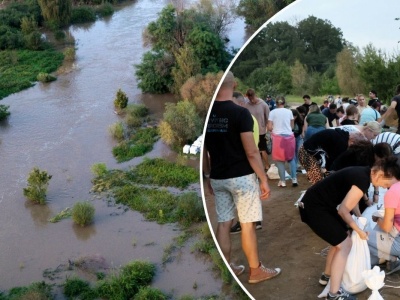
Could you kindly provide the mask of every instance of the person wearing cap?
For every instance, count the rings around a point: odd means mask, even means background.
[[[222,253],[229,264],[231,271],[237,276],[243,273],[245,268],[243,265],[235,265],[231,260],[231,240],[230,231],[236,210],[242,227],[241,234],[242,248],[250,268],[248,283],[256,283],[270,279],[280,274],[281,268],[267,268],[260,261],[255,222],[262,220],[262,209],[261,200],[266,200],[270,195],[270,190],[260,155],[253,136],[253,127],[254,123],[250,112],[245,108],[235,104],[232,100],[236,83],[233,73],[229,71],[225,76],[210,111],[209,118],[207,124],[202,155],[202,170],[204,177],[204,187],[214,198],[218,222],[216,232],[216,238]]]
[[[265,101],[268,106],[270,111],[271,111],[276,108],[276,103],[272,97],[271,95],[267,95],[266,99]]]

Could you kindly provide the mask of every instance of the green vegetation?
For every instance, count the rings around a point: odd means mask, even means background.
[[[158,139],[158,128],[141,128],[132,133],[129,140],[123,141],[113,148],[113,154],[118,162],[123,162],[131,160],[132,158],[142,156],[147,153],[153,149],[153,145]]]
[[[96,9],[96,14],[100,16],[98,17],[105,17],[110,16],[114,13],[114,9],[112,5],[108,2],[104,2],[103,4]]]
[[[50,74],[41,72],[37,76],[37,80],[43,82],[48,82],[55,81],[56,79],[56,77],[51,75]]]
[[[92,22],[96,21],[96,13],[95,9],[90,6],[84,5],[72,8],[72,12],[70,22],[73,24],[81,23]]]
[[[296,0],[260,0],[256,1],[252,0],[240,0],[237,10],[238,15],[245,17],[245,22],[251,29],[256,30],[262,25],[269,19],[282,9]]]
[[[10,114],[9,110],[8,112],[9,106],[7,105],[0,105],[0,121],[1,121],[7,118]]]
[[[54,299],[54,298],[51,292],[52,290],[52,286],[43,282],[37,282],[25,287],[15,287],[10,290],[7,295],[0,292],[0,300],[22,300],[31,299],[46,300],[50,300]]]
[[[91,168],[92,174],[96,176],[96,177],[100,177],[106,175],[107,173],[107,168],[105,163],[95,163],[97,164],[93,164]]]
[[[46,195],[49,182],[53,175],[48,175],[47,171],[41,171],[36,166],[29,174],[27,181],[28,181],[28,187],[23,189],[23,193],[25,197],[26,197],[30,200],[35,203],[44,204],[46,203]]]
[[[73,220],[75,224],[77,224],[83,227],[88,225],[92,223],[94,218],[95,210],[94,205],[88,202],[78,202],[76,203],[75,203],[72,209],[71,214]]]
[[[167,300],[168,298],[165,294],[158,289],[149,287],[145,287],[140,289],[133,299],[134,300]]]
[[[72,213],[70,208],[68,207],[66,208],[60,212],[55,216],[53,218],[49,219],[49,222],[54,223],[56,223],[64,219],[71,217]]]
[[[129,100],[125,92],[124,92],[120,89],[117,90],[116,96],[114,100],[114,106],[117,110],[121,110],[127,107],[128,101]]]
[[[122,141],[124,138],[124,126],[122,122],[118,122],[109,126],[109,132],[114,139],[118,141]]]
[[[15,93],[24,89],[32,86],[34,81],[36,81],[39,73],[50,73],[56,70],[61,64],[63,60],[63,54],[52,50],[37,51],[25,50],[5,50],[0,52],[0,72],[1,76],[0,85],[0,100],[10,94]]]

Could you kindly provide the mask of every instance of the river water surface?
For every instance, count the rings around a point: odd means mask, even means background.
[[[43,280],[42,270],[51,269],[81,256],[94,255],[104,258],[108,265],[118,267],[132,260],[145,259],[158,265],[154,286],[177,296],[188,294],[197,296],[220,293],[222,283],[211,270],[211,264],[193,256],[187,251],[183,251],[178,259],[164,268],[160,266],[164,248],[181,232],[175,225],[161,225],[145,221],[141,214],[108,206],[105,201],[94,200],[96,210],[94,224],[85,228],[75,227],[69,219],[54,224],[47,221],[63,209],[72,206],[76,201],[93,200],[90,193],[92,176],[90,168],[94,163],[104,162],[110,170],[140,163],[141,157],[124,164],[117,164],[110,151],[115,144],[108,133],[108,127],[120,119],[113,111],[113,100],[119,87],[126,92],[131,103],[142,103],[149,107],[150,112],[157,117],[162,116],[165,103],[177,101],[171,96],[141,94],[134,77],[134,64],[139,63],[144,52],[141,36],[143,28],[151,21],[157,19],[157,13],[166,5],[168,1],[139,0],[120,9],[109,20],[100,20],[90,25],[70,27],[77,44],[77,58],[71,70],[58,76],[58,80],[49,84],[38,83],[34,87],[5,98],[0,104],[10,105],[11,116],[0,124],[0,289],[5,290]],[[47,195],[48,204],[44,206],[30,204],[22,194],[28,174],[36,166],[52,175]],[[164,157],[174,160],[175,154],[160,141],[147,157]],[[231,34],[233,46],[240,47],[244,35],[243,22],[235,22]],[[198,161],[192,160],[192,165],[197,166]]]

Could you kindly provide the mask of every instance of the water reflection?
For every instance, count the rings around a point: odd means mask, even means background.
[[[82,226],[75,224],[73,224],[72,227],[76,237],[80,240],[85,241],[87,240],[96,234],[96,228],[94,224],[82,227]]]
[[[43,205],[32,203],[31,201],[27,200],[25,203],[25,208],[26,208],[30,211],[32,219],[37,227],[44,227],[49,225],[49,220],[53,214],[52,211],[48,205]]]

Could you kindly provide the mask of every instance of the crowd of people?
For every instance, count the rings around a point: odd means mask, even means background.
[[[349,232],[354,231],[369,244],[372,264],[386,263],[389,272],[400,272],[400,118],[397,132],[384,131],[385,121],[395,110],[400,117],[400,84],[387,110],[377,97],[377,91],[371,90],[369,94],[370,98],[367,105],[363,94],[358,94],[356,99],[330,97],[319,107],[308,94],[303,96],[304,103],[295,108],[289,108],[284,97],[273,98],[268,94],[265,100],[258,97],[253,89],[248,89],[244,95],[236,90],[236,82],[232,72],[227,72],[221,85],[211,109],[207,125],[202,157],[204,186],[214,196],[217,219],[216,239],[223,255],[236,277],[245,272],[245,266],[235,264],[231,252],[231,233],[241,232],[241,244],[249,266],[249,283],[256,283],[273,278],[281,273],[281,268],[264,266],[259,256],[256,229],[262,222],[262,208],[261,201],[270,198],[270,189],[266,173],[270,167],[268,156],[270,154],[278,169],[279,177],[278,187],[285,188],[287,175],[285,168],[288,164],[293,188],[298,186],[297,173],[304,168],[310,186],[298,204],[300,217],[318,236],[331,245],[319,283],[325,285],[330,281],[330,288],[326,299],[357,299],[340,287],[348,255],[352,245]],[[379,188],[388,189],[384,198],[384,216],[372,218],[376,225],[370,233],[358,227],[351,215],[360,216],[367,207],[378,201]],[[372,196],[368,196],[368,189],[373,186],[374,192]],[[267,145],[272,141],[271,154]],[[232,221],[237,217],[238,222],[235,226]]]

